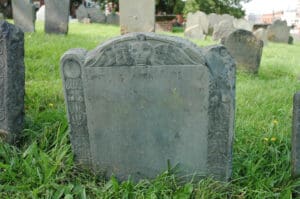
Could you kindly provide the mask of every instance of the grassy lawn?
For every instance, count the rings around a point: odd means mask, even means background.
[[[84,171],[78,168],[74,164],[71,146],[69,142],[67,121],[59,66],[60,58],[64,52],[71,48],[78,48],[93,49],[100,43],[112,37],[119,35],[119,28],[114,26],[94,24],[84,24],[70,23],[68,36],[58,35],[45,35],[43,31],[43,23],[37,23],[37,33],[26,33],[25,40],[26,88],[25,104],[26,114],[25,129],[22,140],[18,148],[2,143],[0,145],[0,198],[102,198],[184,198],[227,198],[289,198],[293,187],[300,185],[300,180],[294,180],[290,178],[292,101],[293,94],[300,89],[300,43],[290,45],[270,43],[264,49],[259,75],[256,76],[238,72],[236,86],[236,109],[235,132],[232,181],[228,183],[222,183],[207,179],[198,182],[183,184],[173,175],[172,170],[166,171],[153,180],[144,180],[135,185],[129,180],[120,184],[112,177],[109,181],[105,181],[89,171]],[[202,47],[214,43],[208,39],[208,41],[193,41]],[[171,33],[182,38],[183,33]]]

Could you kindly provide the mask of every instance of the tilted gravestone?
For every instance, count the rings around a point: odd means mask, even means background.
[[[287,26],[287,22],[286,21],[276,20],[269,26],[267,30],[268,32],[268,38],[270,41],[282,43],[288,43],[289,37],[290,28]]]
[[[124,34],[132,32],[154,32],[155,30],[155,1],[153,0],[120,0],[119,2],[120,16],[120,20],[121,34]]]
[[[5,140],[10,143],[15,143],[19,134],[20,134],[23,129],[24,117],[24,95],[25,91],[24,87],[25,81],[24,53],[24,34],[20,28],[13,25],[5,21],[0,21],[0,135],[2,138],[4,133]]]
[[[232,145],[234,126],[235,80],[235,66],[233,60],[224,46],[214,46],[202,49],[188,41],[180,38],[158,35],[151,33],[132,33],[107,41],[88,53],[85,49],[71,49],[64,54],[61,60],[61,70],[63,81],[70,129],[71,141],[77,162],[90,167],[108,177],[113,174],[120,180],[126,180],[130,174],[133,180],[144,178],[153,178],[167,169],[167,162],[174,166],[177,164],[181,175],[189,175],[197,177],[212,176],[220,180],[228,180],[231,175]]]
[[[12,4],[13,14],[14,24],[19,27],[20,27],[23,32],[34,32],[35,30],[35,13],[34,6],[32,2],[32,0],[12,0]]]
[[[211,35],[212,35],[214,30],[214,26],[216,25],[222,20],[220,15],[219,15],[215,13],[211,13],[207,15],[209,23],[209,27],[208,34]]]
[[[222,39],[222,43],[228,50],[236,62],[237,68],[251,73],[258,73],[260,63],[261,59],[263,46],[263,42],[255,37],[250,31],[244,30],[239,29],[230,34],[228,37]]]
[[[186,26],[184,34],[187,37],[197,39],[205,39],[205,35],[203,35],[208,33],[208,29],[209,23],[208,19],[205,13],[198,11],[195,13],[190,13],[187,15],[187,19]]]
[[[299,92],[294,95],[293,114],[292,133],[292,176],[295,177],[295,178],[300,176],[300,92]]]
[[[68,33],[69,11],[70,7],[70,0],[45,0],[45,32],[47,33],[66,34]]]

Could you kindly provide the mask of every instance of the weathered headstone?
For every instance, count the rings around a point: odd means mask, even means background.
[[[290,28],[287,26],[287,22],[285,21],[277,20],[273,22],[274,23],[270,25],[267,30],[268,32],[268,38],[270,41],[282,43],[288,43],[289,37]]]
[[[268,43],[268,41],[267,30],[263,28],[260,28],[258,29],[253,32],[254,36],[256,36],[256,38],[262,40],[265,47]]]
[[[105,23],[106,21],[106,15],[98,8],[86,8],[88,13],[89,18],[90,18],[92,23]]]
[[[45,21],[45,5],[42,5],[36,13],[36,20],[39,21]]]
[[[23,32],[34,32],[35,30],[35,8],[32,2],[32,0],[12,0],[13,15],[14,23],[16,26],[20,27]]]
[[[5,138],[6,141],[10,143],[15,143],[19,135],[23,129],[24,117],[24,95],[25,91],[24,87],[25,81],[24,54],[24,34],[20,28],[13,25],[5,21],[0,21],[0,136]]]
[[[300,92],[298,92],[294,95],[293,106],[293,113],[292,132],[292,163],[291,161],[292,167],[292,177],[295,178],[299,178],[300,176]],[[299,198],[300,194],[300,187],[297,187],[298,194],[296,194]]]
[[[214,26],[213,36],[212,34],[212,39],[216,41],[226,37],[234,31],[236,30],[233,25],[233,22],[230,20],[223,20],[221,21],[217,24]]]
[[[89,17],[88,14],[87,10],[82,3],[77,9],[76,12],[76,17],[80,23],[81,22],[84,20],[84,19]]]
[[[155,30],[155,1],[153,0],[120,0],[119,2],[120,16],[120,20],[121,34],[124,34],[132,32],[154,32]]]
[[[106,23],[109,24],[119,25],[119,20],[120,22],[119,15],[117,14],[112,13],[112,14],[107,15],[106,18]]]
[[[214,30],[214,26],[216,25],[222,20],[220,15],[219,15],[215,13],[211,13],[207,15],[209,23],[209,27],[208,34],[211,35],[212,35]]]
[[[187,15],[187,19],[186,26],[184,34],[186,37],[198,39],[204,39],[206,34],[208,33],[208,25],[209,27],[208,19],[205,13],[198,11],[195,13],[190,13]]]
[[[253,28],[253,24],[245,19],[234,19],[233,22],[234,28],[238,29],[242,29],[247,30],[252,32]]]
[[[187,40],[174,37],[158,35],[151,33],[132,33],[108,41],[89,52],[82,49],[72,49],[65,53],[61,60],[61,66],[71,137],[71,141],[77,162],[88,166],[108,177],[113,173],[119,180],[126,180],[130,174],[133,180],[144,178],[152,178],[167,169],[167,162],[174,166],[178,164],[180,174],[198,177],[213,176],[220,180],[228,180],[231,175],[232,145],[234,126],[235,80],[235,66],[233,60],[224,46],[217,46],[201,49]]]
[[[69,15],[70,5],[70,0],[45,0],[45,32],[47,33],[66,34],[67,34],[68,30]]]
[[[250,31],[244,30],[239,29],[230,34],[228,37],[222,39],[222,43],[228,50],[236,62],[237,68],[251,73],[258,73],[260,63],[262,54],[263,45],[263,41],[260,40],[255,37]]]

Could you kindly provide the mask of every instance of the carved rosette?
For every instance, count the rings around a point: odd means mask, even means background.
[[[86,51],[82,49],[74,49],[65,53],[61,60],[61,73],[63,78],[65,98],[67,103],[67,108],[70,133],[71,140],[76,161],[83,165],[90,166],[91,164],[90,145],[88,132],[87,125],[87,120],[85,104],[83,91],[82,76],[82,65]]]

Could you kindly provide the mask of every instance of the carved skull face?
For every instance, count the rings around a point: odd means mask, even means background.
[[[151,56],[152,52],[152,46],[147,42],[134,42],[131,46],[131,50],[130,52],[135,64],[138,65],[145,65],[149,64],[150,61],[149,60]]]
[[[120,66],[125,65],[123,66],[130,65],[131,65],[131,62],[129,50],[129,46],[127,45],[121,45],[116,48],[116,64]]]

